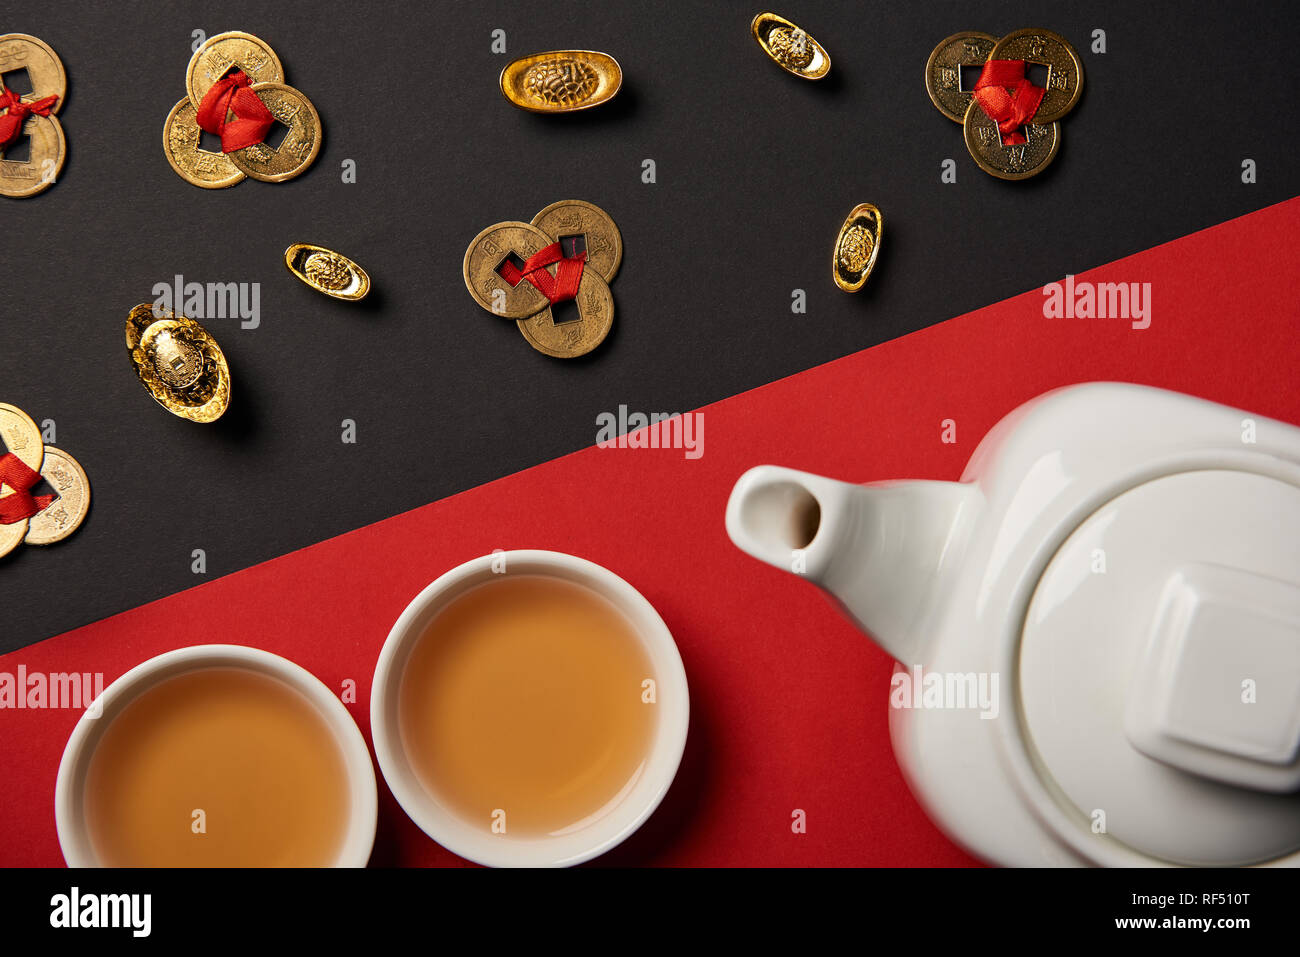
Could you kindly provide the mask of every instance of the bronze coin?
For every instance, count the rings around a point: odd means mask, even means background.
[[[519,266],[531,256],[555,242],[548,234],[532,224],[508,220],[486,228],[473,239],[467,248],[463,262],[463,276],[466,286],[474,300],[486,310],[500,317],[518,320],[531,316],[548,307],[547,298],[525,279],[512,286],[499,274],[499,267],[509,258]]]
[[[963,88],[961,67],[981,65],[986,62],[998,38],[983,32],[967,31],[955,34],[940,41],[928,58],[925,69],[925,83],[928,95],[934,104],[946,117],[957,123],[963,123],[966,111],[972,101],[973,91]]]

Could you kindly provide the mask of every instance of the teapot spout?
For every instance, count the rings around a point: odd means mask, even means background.
[[[982,495],[974,485],[948,482],[912,481],[855,485],[777,466],[758,466],[743,474],[732,491],[725,516],[729,537],[742,550],[764,562],[802,577],[826,590],[885,651],[904,663],[916,662],[926,617],[947,570],[956,562]]]

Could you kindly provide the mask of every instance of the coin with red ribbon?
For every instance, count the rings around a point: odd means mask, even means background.
[[[31,418],[16,406],[0,402],[0,558],[25,541],[31,544],[50,544],[68,537],[82,523],[89,508],[90,484],[79,464],[64,452],[44,445],[41,432]]]
[[[998,178],[1017,181],[1037,174],[1049,165],[1058,153],[1062,134],[1058,121],[1077,105],[1083,86],[1082,64],[1070,43],[1051,31],[1034,28],[1014,31],[988,45],[991,35],[972,33],[957,34],[942,41],[932,54],[926,70],[927,89],[937,108],[952,119],[954,105],[966,104],[963,120],[965,144],[978,166]],[[980,68],[977,76],[969,80],[962,70]]]
[[[188,113],[179,104],[166,121],[163,141],[172,167],[188,182],[206,188],[236,185],[245,176],[267,182],[281,182],[305,173],[319,153],[322,132],[319,114],[307,96],[284,83],[284,70],[278,57],[266,41],[246,33],[228,32],[210,38],[196,50],[187,68],[186,87],[194,111],[192,127],[187,127]],[[202,149],[194,126],[220,140],[220,152]],[[278,124],[283,127],[282,136],[272,136]]]
[[[66,75],[62,62],[52,48],[37,38],[24,34],[0,35],[0,194],[12,198],[26,198],[44,191],[56,182],[66,157],[66,143],[61,125],[55,115],[61,108],[66,91]],[[5,76],[11,84],[20,75],[25,77],[25,88],[11,89],[5,85]]]
[[[614,307],[607,280],[617,271],[622,257],[622,239],[614,221],[600,208],[584,201],[570,200],[548,206],[529,223],[510,221],[489,226],[471,241],[464,257],[463,274],[467,289],[478,304],[495,315],[515,320],[522,335],[536,350],[561,359],[587,354],[604,340],[612,326]]]

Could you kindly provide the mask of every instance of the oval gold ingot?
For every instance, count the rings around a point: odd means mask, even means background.
[[[67,151],[66,142],[60,122],[57,117],[32,114],[24,122],[23,133],[30,141],[30,151],[25,161],[12,160],[0,152],[0,195],[12,198],[27,198],[41,193],[56,182],[65,162]]]
[[[838,234],[833,252],[832,268],[834,281],[839,288],[847,292],[855,292],[862,288],[875,266],[883,236],[883,218],[878,208],[868,202],[854,208],[844,222]]]
[[[52,95],[58,97],[58,101],[51,107],[51,113],[59,113],[66,95],[66,73],[60,58],[50,46],[38,38],[26,34],[13,33],[0,36],[0,75],[22,69],[26,70],[32,92],[21,96],[24,101],[33,102]]]
[[[773,13],[764,12],[757,15],[751,23],[751,33],[767,56],[785,71],[802,78],[813,80],[820,79],[827,75],[831,67],[831,59],[823,47],[805,31],[791,22]]]
[[[290,246],[285,253],[285,265],[295,276],[314,289],[334,298],[352,301],[360,300],[368,294],[371,284],[370,278],[364,269],[346,256],[326,248],[310,244],[297,243]]]
[[[557,113],[586,109],[605,103],[617,94],[622,84],[622,71],[618,61],[606,53],[584,50],[565,50],[540,53],[513,61],[503,69],[499,81],[502,94],[515,106],[532,112]]]
[[[143,303],[132,310],[126,322],[126,339],[131,362],[140,380],[156,401],[174,415],[202,423],[213,422],[223,414],[229,403],[231,388],[229,368],[220,347],[200,324],[186,317],[175,317],[166,312],[161,319],[151,305]]]
[[[267,107],[278,122],[289,128],[279,145],[274,148],[264,142],[227,154],[235,167],[251,178],[266,182],[281,182],[298,176],[311,166],[320,150],[322,134],[320,117],[311,101],[297,89],[281,83],[258,83],[249,87]]]
[[[29,529],[24,539],[27,544],[38,545],[53,544],[68,537],[79,528],[88,513],[90,505],[90,484],[83,468],[72,456],[52,446],[47,448],[41,475],[57,495],[56,500],[29,520]]]

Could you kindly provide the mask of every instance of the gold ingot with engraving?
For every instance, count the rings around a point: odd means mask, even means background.
[[[197,322],[182,315],[178,317],[165,310],[156,310],[152,304],[144,303],[132,309],[126,321],[126,343],[133,368],[148,392],[162,406],[174,415],[201,423],[215,422],[228,408],[231,390],[231,379],[226,359],[215,339]]]
[[[370,278],[364,269],[348,257],[327,248],[311,244],[295,243],[285,251],[285,263],[290,272],[310,287],[333,298],[352,301],[363,299],[370,290],[371,283]]]
[[[623,75],[618,61],[608,54],[590,50],[560,50],[541,53],[515,60],[504,68],[499,79],[500,89],[508,101],[524,110],[541,113],[563,113],[587,109],[608,102],[620,91]]]
[[[869,203],[863,203],[854,208],[844,222],[837,236],[833,252],[832,272],[835,283],[842,291],[855,292],[862,288],[875,266],[883,237],[883,217],[878,208]]]
[[[773,13],[764,12],[756,15],[751,23],[751,32],[760,47],[769,58],[786,72],[805,79],[816,80],[825,77],[831,69],[831,58],[824,48],[804,30],[788,20]]]

